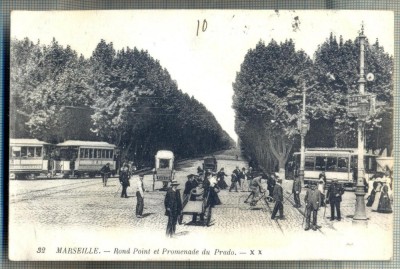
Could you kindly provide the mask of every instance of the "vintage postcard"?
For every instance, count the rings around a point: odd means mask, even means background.
[[[9,212],[9,259],[17,261],[54,260],[147,260],[390,260],[393,256],[393,197],[394,39],[394,14],[389,11],[263,10],[95,10],[91,11],[13,11],[11,15],[10,78]]]

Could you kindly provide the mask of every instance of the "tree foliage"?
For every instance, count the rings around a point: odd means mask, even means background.
[[[151,57],[148,52],[129,47],[116,51],[112,44],[101,40],[88,60],[79,55],[69,47],[62,47],[55,39],[48,45],[35,44],[27,39],[21,40],[12,40],[11,53],[11,90],[10,113],[13,118],[25,121],[26,130],[22,130],[20,124],[11,124],[12,135],[16,137],[25,136],[27,132],[33,137],[54,143],[69,139],[104,140],[117,145],[121,152],[123,158],[134,160],[138,163],[147,163],[152,161],[157,150],[162,149],[171,149],[179,157],[187,157],[214,151],[232,146],[233,141],[222,129],[214,117],[201,103],[179,90],[176,82],[172,80],[167,70],[162,68],[159,62]]]

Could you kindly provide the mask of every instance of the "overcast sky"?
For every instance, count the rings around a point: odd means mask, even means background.
[[[326,40],[331,32],[338,36],[342,35],[345,40],[357,38],[363,21],[367,38],[373,43],[377,37],[387,53],[394,55],[394,19],[392,11],[283,11],[218,10],[144,10],[126,11],[50,11],[42,12],[22,11],[12,12],[11,21],[11,37],[21,39],[27,37],[35,42],[39,39],[42,44],[49,44],[53,37],[62,45],[69,45],[80,54],[90,57],[94,49],[101,39],[112,42],[116,50],[126,47],[148,50],[149,54],[160,61],[161,65],[167,69],[182,91],[192,95],[210,110],[224,129],[235,141],[238,137],[234,131],[234,112],[232,108],[233,82],[247,51],[252,48],[261,40],[268,44],[272,38],[279,42],[292,37],[298,50],[302,49],[312,57],[318,45]],[[204,19],[207,23],[204,33],[202,28]]]

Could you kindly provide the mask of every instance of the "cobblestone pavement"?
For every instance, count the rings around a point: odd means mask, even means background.
[[[131,185],[128,189],[128,199],[120,198],[119,182],[117,178],[110,178],[107,188],[102,186],[101,178],[87,179],[68,179],[25,181],[10,180],[10,231],[15,232],[32,226],[47,232],[67,231],[76,229],[86,231],[112,231],[119,230],[135,231],[139,234],[132,234],[132,240],[138,240],[135,236],[139,236],[140,231],[151,232],[158,236],[164,233],[166,226],[167,218],[164,214],[164,207],[163,203],[165,192],[157,190],[152,191],[152,175],[145,175],[144,182],[146,190],[144,201],[144,218],[139,219],[135,217],[136,196],[135,182],[131,180]],[[191,216],[184,216],[182,225],[177,225],[178,240],[202,240],[206,237],[209,245],[223,241],[231,247],[260,246],[273,246],[279,250],[279,242],[287,242],[283,249],[299,248],[290,239],[294,235],[301,240],[328,240],[348,235],[347,231],[351,228],[354,211],[355,197],[354,192],[346,192],[341,206],[343,218],[341,222],[329,220],[330,212],[329,204],[324,217],[324,207],[319,210],[318,223],[323,227],[318,231],[304,231],[303,227],[304,200],[305,188],[301,195],[303,207],[299,209],[293,208],[293,198],[290,194],[293,181],[285,180],[283,184],[285,200],[284,205],[285,220],[271,220],[271,212],[274,204],[261,201],[253,207],[243,202],[250,193],[246,191],[232,192],[225,190],[220,191],[219,196],[222,204],[213,208],[211,226],[191,225]],[[391,234],[393,225],[393,214],[380,214],[372,211],[367,207],[368,223],[369,230],[372,226],[374,232]],[[195,173],[197,167],[201,166],[202,160],[198,159],[182,162],[177,166],[176,178],[180,184],[181,194],[188,174]],[[231,173],[236,165],[247,168],[247,164],[243,161],[235,159],[225,155],[216,155],[218,162],[218,169],[224,167],[227,174]],[[162,183],[156,183],[156,188],[160,188]],[[225,179],[230,185],[230,178]]]

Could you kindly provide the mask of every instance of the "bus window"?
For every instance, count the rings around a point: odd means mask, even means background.
[[[335,157],[327,157],[326,170],[327,171],[336,171],[337,167],[337,158]]]
[[[337,171],[346,172],[348,171],[348,158],[343,157],[339,157],[338,160],[338,166]]]
[[[42,157],[42,148],[40,147],[36,147],[35,156],[36,157]]]
[[[309,171],[313,171],[314,169],[314,157],[305,157],[305,170]]]
[[[325,157],[323,157],[317,156],[315,162],[315,170],[320,171],[325,171]]]
[[[21,147],[21,157],[25,158],[24,157],[26,158],[27,156],[27,148],[25,147]]]

